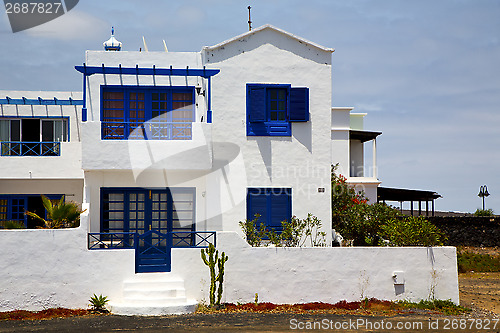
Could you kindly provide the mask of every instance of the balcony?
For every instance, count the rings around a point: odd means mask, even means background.
[[[1,144],[1,156],[60,156],[60,142],[38,142],[2,141]]]
[[[211,124],[198,122],[173,122],[152,120],[141,123],[130,122],[90,121],[82,123],[82,165],[84,170],[144,170],[148,169],[157,170],[209,170],[212,165],[212,143]]]
[[[101,134],[103,140],[192,140],[192,122],[170,122],[153,119],[146,122],[124,122],[102,121],[101,124]]]

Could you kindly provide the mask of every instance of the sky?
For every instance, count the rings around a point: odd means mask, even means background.
[[[73,67],[84,62],[85,50],[101,50],[103,42],[109,38],[111,25],[115,27],[115,37],[123,43],[123,50],[139,50],[145,37],[149,51],[163,51],[163,39],[167,44],[169,51],[200,51],[203,46],[215,44],[248,31],[248,5],[252,6],[253,27],[270,24],[324,46],[335,48],[333,55],[333,106],[353,106],[355,112],[366,112],[365,129],[384,132],[377,140],[378,175],[382,186],[436,191],[444,197],[436,201],[436,210],[472,212],[483,205],[478,195],[480,185],[487,185],[491,196],[486,199],[486,207],[500,214],[500,63],[500,0],[494,0],[277,0],[105,0],[80,0],[77,6],[66,14],[43,25],[13,34],[5,12],[0,13],[0,90],[37,90],[82,91],[82,77]]]

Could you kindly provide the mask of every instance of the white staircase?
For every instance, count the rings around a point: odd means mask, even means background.
[[[109,303],[110,310],[113,314],[128,315],[139,315],[146,316],[191,313],[195,311],[197,303],[195,300],[188,300],[186,296],[183,279],[171,273],[140,273],[135,275],[132,279],[124,281],[123,286],[123,299],[121,303]]]

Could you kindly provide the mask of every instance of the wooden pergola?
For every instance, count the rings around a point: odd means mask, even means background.
[[[418,190],[402,189],[396,188],[378,187],[377,192],[377,201],[386,203],[386,201],[396,201],[400,203],[400,208],[402,212],[402,202],[410,202],[410,210],[412,217],[414,214],[414,210],[413,203],[418,201],[418,216],[422,215],[422,202],[425,202],[425,215],[429,217],[429,202],[433,203],[431,208],[432,216],[434,216],[434,200],[443,196],[436,192],[430,191]]]

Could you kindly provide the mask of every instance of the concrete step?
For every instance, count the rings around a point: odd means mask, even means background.
[[[182,304],[187,302],[187,298],[183,297],[171,297],[151,299],[125,297],[123,300],[123,304],[137,305],[135,306],[142,305],[146,306],[149,305],[161,306],[165,305],[165,306]]]
[[[192,300],[183,304],[169,305],[168,306],[142,305],[137,306],[128,304],[121,304],[109,303],[110,310],[113,314],[124,315],[152,316],[157,316],[175,314],[186,314],[194,312],[196,310],[197,302]]]
[[[150,298],[152,299],[168,297],[185,297],[186,293],[185,294],[185,289],[175,288],[177,289],[171,289],[167,288],[163,289],[151,288],[136,288],[124,287],[123,293],[124,297],[139,298]]]
[[[187,300],[183,279],[171,273],[141,273],[123,282],[123,298],[121,302],[109,302],[109,308],[112,313],[123,315],[156,315],[179,314],[190,313],[195,311],[197,304],[196,300]]]

